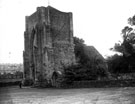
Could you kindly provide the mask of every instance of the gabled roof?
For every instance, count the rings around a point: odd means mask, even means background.
[[[105,62],[105,61],[104,57],[100,54],[94,46],[84,46],[85,53],[88,57],[92,59],[101,60]]]

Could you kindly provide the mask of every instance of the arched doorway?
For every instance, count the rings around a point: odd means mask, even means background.
[[[58,76],[57,72],[53,72],[52,77],[52,85],[53,87],[57,87],[57,82]]]
[[[62,76],[62,72],[60,71],[54,71],[52,75],[52,80],[51,78],[52,86],[55,87],[59,87],[60,85],[61,80]]]

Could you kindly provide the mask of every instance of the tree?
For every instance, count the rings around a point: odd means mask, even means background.
[[[114,50],[114,51],[122,53],[123,55],[128,57],[129,56],[134,56],[135,52],[135,30],[133,26],[135,25],[135,14],[134,16],[129,18],[128,20],[128,24],[131,26],[125,26],[122,30],[121,32],[123,41],[119,43],[116,43],[114,47],[115,48],[110,49],[113,50]]]
[[[95,48],[96,47],[90,46],[88,46],[84,44],[84,40],[82,39],[80,39],[76,37],[74,37],[75,50],[75,54],[77,61],[79,65],[78,72],[76,73],[79,73],[79,70],[81,72],[80,75],[83,76],[83,73],[85,78],[83,79],[87,79],[89,77],[94,75],[95,78],[99,76],[107,76],[107,70],[108,72],[107,67],[105,61],[105,60],[102,56]]]
[[[129,72],[128,67],[128,63],[123,56],[121,56],[117,54],[114,55],[107,58],[108,65],[109,69],[108,67],[109,72],[114,74],[125,73]]]
[[[84,47],[84,40],[77,37],[74,37],[74,44],[75,44],[74,51],[75,51],[75,55],[77,60],[80,63],[81,60],[84,61],[84,60],[82,60],[83,59],[85,58],[83,48]],[[81,60],[80,59],[81,59]]]
[[[126,63],[127,67],[131,66],[129,67],[135,67],[135,27],[134,29],[135,21],[135,14],[134,16],[129,18],[128,21],[129,26],[125,26],[122,30],[121,32],[122,38],[122,42],[116,43],[115,44],[113,48],[111,48],[111,50],[121,53],[123,56],[124,60],[126,60],[128,64],[127,65]],[[127,68],[128,71],[129,68]]]

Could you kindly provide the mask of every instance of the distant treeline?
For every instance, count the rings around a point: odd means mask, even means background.
[[[23,72],[23,64],[0,64],[0,72],[1,74],[8,73],[15,73],[17,71]]]
[[[23,77],[23,72],[19,71],[17,71],[13,73],[0,73],[0,80],[5,79],[22,79]]]

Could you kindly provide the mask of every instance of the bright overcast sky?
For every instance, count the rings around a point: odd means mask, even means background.
[[[127,19],[135,14],[135,1],[133,0],[50,0],[50,5],[62,11],[67,12],[73,12],[74,37],[75,36],[76,36],[84,39],[86,44],[95,46],[100,53],[104,56],[106,55],[110,55],[111,53],[109,50],[109,48],[113,47],[114,43],[119,41],[120,40],[120,36],[121,30],[123,27],[127,25]],[[48,1],[46,0],[0,0],[0,63],[22,63],[23,61],[24,38],[23,36],[25,28],[25,17],[26,15],[30,15],[34,12],[36,11],[36,7],[41,6],[47,6]]]

